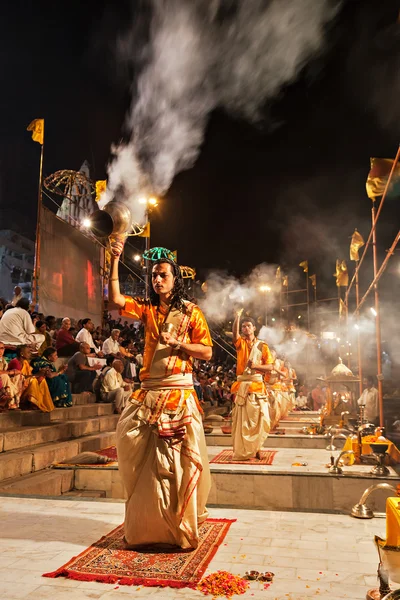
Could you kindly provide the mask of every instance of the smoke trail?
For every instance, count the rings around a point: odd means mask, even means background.
[[[180,171],[191,167],[197,158],[210,112],[219,106],[254,123],[260,120],[264,103],[275,97],[283,86],[293,81],[307,61],[323,47],[324,28],[337,12],[338,2],[334,0],[249,0],[245,2],[236,0],[153,0],[148,46],[141,54],[149,57],[137,81],[126,123],[130,138],[127,144],[114,148],[114,157],[109,169],[109,198],[116,193],[131,204],[136,195],[151,187],[153,193],[162,194],[168,189],[175,175]],[[121,38],[118,43],[119,59],[127,64],[131,59],[132,46]]]

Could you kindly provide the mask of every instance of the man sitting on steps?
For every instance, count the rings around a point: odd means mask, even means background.
[[[125,383],[122,377],[122,373],[124,369],[123,361],[115,359],[112,364],[112,368],[108,370],[103,379],[101,387],[101,395],[105,401],[114,403],[114,408],[116,413],[121,414],[131,394],[132,390],[131,386]]]

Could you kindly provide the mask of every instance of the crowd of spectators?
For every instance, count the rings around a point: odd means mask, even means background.
[[[72,407],[72,393],[95,392],[97,402],[112,402],[116,412],[120,413],[133,389],[139,382],[139,371],[143,365],[144,327],[138,323],[132,324],[107,314],[103,326],[97,325],[88,317],[76,321],[67,316],[60,318],[35,311],[35,306],[22,296],[20,288],[15,287],[13,300],[8,303],[0,298],[0,409],[34,408],[49,412],[55,407]],[[222,352],[216,346],[212,360],[206,362],[194,360],[194,386],[199,400],[203,406],[221,414],[229,414],[232,407],[231,387],[236,378],[236,368],[233,346],[230,353]],[[315,389],[312,395],[299,388],[298,409],[315,409],[321,398],[317,398],[319,390]]]
[[[21,290],[17,285],[12,301],[8,302],[0,297],[0,410],[38,409],[47,413],[55,408],[72,406],[72,393],[96,392],[96,401],[112,403],[117,413],[121,412],[132,390],[139,380],[138,375],[143,363],[144,330],[139,324],[129,324],[120,318],[114,319],[108,313],[102,326],[96,326],[89,317],[76,321],[67,316],[60,318],[35,311],[35,306],[22,296]]]

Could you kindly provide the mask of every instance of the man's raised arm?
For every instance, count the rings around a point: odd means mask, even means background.
[[[243,312],[243,308],[237,311],[236,314],[235,318],[233,322],[232,329],[233,338],[233,342],[235,345],[240,336],[240,322],[241,316]]]

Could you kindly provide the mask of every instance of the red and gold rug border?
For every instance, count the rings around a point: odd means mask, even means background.
[[[229,449],[224,449],[209,461],[210,465],[213,464],[227,465],[232,464],[237,464],[263,466],[271,466],[275,457],[277,450],[269,449],[262,449],[261,452],[269,452],[269,458],[271,462],[266,463],[261,460],[254,459],[244,460],[229,460],[224,461],[220,460],[222,456],[228,453],[232,453],[233,456],[233,450]]]
[[[208,518],[207,522],[214,523],[221,522],[229,525],[220,532],[218,543],[214,543],[210,548],[206,558],[203,561],[203,565],[198,568],[196,581],[189,582],[174,580],[136,577],[121,577],[114,575],[90,574],[81,572],[67,568],[90,551],[92,547],[104,541],[107,537],[111,536],[121,528],[123,524],[118,526],[95,542],[91,544],[79,554],[73,557],[61,567],[55,571],[44,574],[41,576],[51,578],[64,577],[75,580],[82,581],[95,581],[105,583],[124,585],[140,585],[146,587],[164,587],[183,588],[187,587],[195,589],[197,585],[227,534],[232,523],[236,522],[236,519],[212,518]]]

